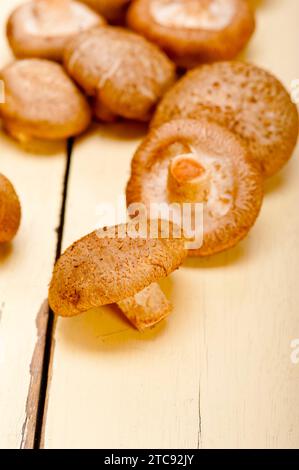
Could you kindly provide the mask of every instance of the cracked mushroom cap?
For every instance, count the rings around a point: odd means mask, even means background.
[[[135,0],[129,8],[127,19],[130,27],[161,47],[170,57],[174,62],[180,66],[188,68],[207,62],[232,59],[242,50],[250,38],[255,28],[254,16],[247,0]]]
[[[13,186],[11,183],[4,175],[0,174],[0,243],[10,242],[13,239],[17,232],[20,224],[21,214],[21,208],[19,199]]]
[[[190,256],[205,256],[212,255],[232,247],[245,237],[254,223],[259,213],[263,197],[263,186],[262,177],[258,167],[252,159],[246,146],[237,136],[215,122],[204,120],[175,120],[151,131],[136,152],[132,161],[131,176],[127,186],[127,205],[141,201],[148,208],[154,203],[173,204],[174,222],[178,223],[180,217],[184,227],[202,228],[203,244],[189,250]],[[202,203],[203,218],[196,218],[195,203]],[[183,203],[191,203],[191,211],[183,213]]]
[[[21,58],[40,58],[61,61],[63,56],[63,52],[67,42],[78,33],[106,23],[104,19],[99,15],[80,2],[69,0],[34,0],[23,4],[16,8],[10,16],[7,23],[7,35],[9,43],[16,57]]]
[[[130,227],[134,227],[131,222],[101,231],[96,231],[82,238],[69,247],[56,263],[49,289],[49,304],[54,312],[62,316],[71,316],[79,314],[92,308],[121,301],[131,297],[158,280],[167,276],[180,266],[186,254],[183,238],[131,238],[130,233]]]
[[[109,120],[117,115],[129,119],[145,121],[150,119],[153,110],[158,101],[173,82],[175,78],[175,67],[163,52],[140,36],[121,28],[108,26],[97,28],[79,35],[70,42],[65,52],[65,66],[68,72],[85,91],[89,95],[95,98],[95,107],[98,119]]]
[[[73,82],[67,75],[61,65],[46,60],[34,59],[24,59],[13,63],[4,68],[0,73],[0,79],[4,80],[5,102],[0,105],[0,116],[6,129],[13,137],[22,142],[34,139],[44,139],[48,140],[63,139],[80,134],[89,126],[91,118],[91,111],[85,98]]]
[[[153,118],[152,126],[158,126],[173,119],[208,117],[224,125],[243,139],[249,147],[251,154],[261,166],[263,174],[268,178],[281,169],[291,156],[297,141],[298,133],[298,111],[289,94],[280,82],[272,75],[266,71],[252,64],[240,62],[224,62],[201,66],[188,73],[164,96]]]
[[[119,21],[123,19],[126,11],[126,9],[129,4],[131,0],[81,0],[81,1],[100,13],[102,15],[110,21],[114,22]]]

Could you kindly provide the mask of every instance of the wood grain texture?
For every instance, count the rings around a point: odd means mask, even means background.
[[[175,306],[172,317],[153,331],[141,334],[133,330],[114,308],[96,309],[76,318],[58,320],[55,335],[55,348],[52,359],[52,379],[48,389],[48,409],[44,432],[44,447],[49,448],[63,447],[136,448],[192,448],[241,447],[294,448],[299,446],[299,367],[290,362],[290,341],[299,336],[298,317],[299,291],[297,287],[299,254],[298,233],[299,163],[298,152],[284,171],[267,183],[265,203],[259,221],[247,239],[232,251],[204,261],[188,260],[183,267],[162,285]],[[129,175],[130,159],[140,137],[127,126],[99,126],[75,144],[71,167],[63,244],[65,248],[78,237],[92,230],[98,222],[98,203],[115,201],[123,191]],[[291,80],[299,77],[297,20],[299,12],[298,0],[258,1],[258,29],[245,57],[272,70],[290,88]]]
[[[35,154],[22,148],[0,130],[0,171],[12,180],[19,195],[22,206],[22,220],[19,232],[15,240],[10,244],[0,245],[0,418],[0,448],[17,448],[21,446],[32,446],[40,375],[42,362],[42,349],[40,350],[39,359],[31,362],[36,343],[41,342],[46,321],[42,323],[42,328],[36,325],[36,318],[47,295],[47,286],[56,254],[57,234],[55,230],[59,226],[61,201],[65,168],[65,144],[57,146],[53,155]],[[5,38],[5,21],[8,15],[20,1],[12,0],[8,2],[1,2],[0,9],[0,68],[12,59]],[[35,388],[34,400],[27,404],[27,398],[30,382]]]

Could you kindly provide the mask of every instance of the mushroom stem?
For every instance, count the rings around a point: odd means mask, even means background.
[[[169,165],[168,174],[168,188],[171,198],[175,200],[192,201],[205,201],[208,189],[208,181],[206,177],[206,171],[196,158],[192,153],[185,154],[179,155],[172,159]]]
[[[153,283],[133,296],[116,303],[131,323],[140,331],[153,326],[168,316],[172,308],[171,304],[167,299],[160,287],[157,283]]]

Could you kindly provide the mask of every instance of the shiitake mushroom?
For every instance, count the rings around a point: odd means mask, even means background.
[[[14,187],[7,177],[0,173],[0,243],[10,242],[15,236],[19,228],[21,217],[21,207],[19,199]]]
[[[64,48],[69,40],[78,33],[106,23],[103,17],[98,14],[82,3],[74,0],[32,0],[22,4],[15,9],[10,16],[7,22],[7,37],[10,45],[14,53],[17,58],[40,58],[59,61],[62,60]]]
[[[189,248],[189,256],[209,256],[231,248],[246,236],[253,225],[259,213],[263,198],[263,179],[258,166],[252,159],[248,148],[241,139],[224,127],[212,121],[202,119],[195,120],[187,119],[185,120],[175,120],[153,129],[138,148],[132,160],[131,173],[126,192],[128,208],[133,203],[143,203],[149,212],[153,204],[165,204],[172,206],[170,214],[175,222],[192,229],[196,224],[195,214],[196,204],[201,204],[203,209],[202,242],[200,246]],[[187,213],[188,221],[182,214],[183,203],[189,203],[191,210]]]
[[[151,125],[155,127],[174,119],[207,117],[222,124],[242,138],[249,148],[251,155],[258,162],[265,177],[270,177],[281,169],[291,157],[298,138],[298,111],[289,94],[282,84],[272,74],[257,66],[243,62],[232,61],[215,63],[201,66],[189,72],[168,91],[161,101],[153,118]]]
[[[83,313],[88,310],[108,304],[117,303],[130,322],[141,331],[159,322],[171,312],[171,306],[157,282],[179,267],[186,255],[183,238],[161,237],[161,230],[156,238],[151,238],[150,233],[146,233],[144,237],[132,237],[130,233],[131,227],[135,229],[134,222],[130,223],[102,229],[101,234],[97,231],[91,233],[77,241],[66,250],[56,263],[49,289],[49,303],[54,312],[59,316],[69,317]],[[150,227],[150,220],[146,227]]]
[[[54,62],[42,59],[26,59],[13,62],[0,71],[0,79],[4,81],[5,95],[4,103],[0,103],[0,117],[7,132],[20,142],[27,142],[36,139],[55,140],[65,139],[80,134],[89,126],[91,119],[91,112],[90,107],[85,97],[65,72],[62,66]]]
[[[86,93],[94,99],[94,109],[97,117],[101,120],[110,121],[117,117],[148,122],[158,101],[175,80],[175,69],[174,65],[163,52],[140,36],[122,28],[107,26],[82,33],[76,36],[68,45],[65,52],[65,67],[70,76],[75,80]]]
[[[232,59],[243,49],[253,33],[255,26],[254,16],[247,0],[135,0],[130,6],[127,17],[128,25],[137,32],[161,47],[177,65],[188,68],[193,67],[201,63]]]

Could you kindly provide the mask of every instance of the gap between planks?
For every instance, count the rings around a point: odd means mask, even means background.
[[[54,314],[50,309],[46,298],[36,318],[37,334],[37,339],[32,358],[30,369],[31,378],[26,403],[26,416],[22,428],[22,437],[20,445],[20,449],[38,449],[42,447],[42,438],[44,422],[46,418],[46,404],[47,392],[50,376],[50,367],[53,344],[53,335],[55,324]],[[61,253],[65,215],[68,183],[72,156],[73,144],[73,139],[68,139],[66,147],[66,164],[63,185],[63,189],[59,222],[57,229],[57,244],[55,261],[58,259]]]

